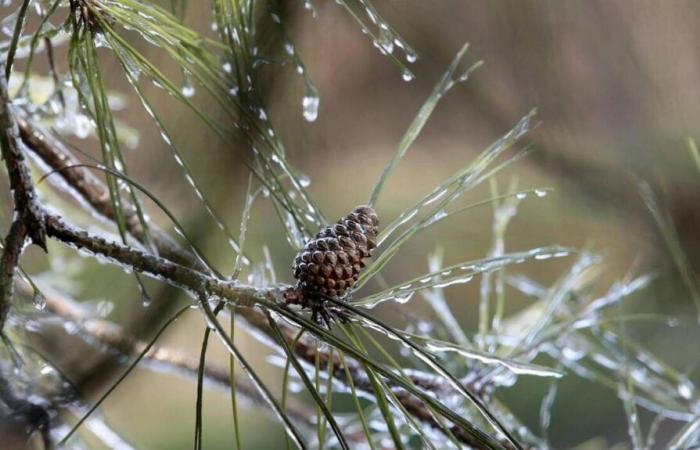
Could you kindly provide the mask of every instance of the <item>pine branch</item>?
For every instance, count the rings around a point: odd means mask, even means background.
[[[18,129],[11,107],[6,79],[0,76],[0,148],[8,174],[11,189],[13,193],[14,207],[18,219],[24,223],[27,235],[32,239],[33,243],[46,250],[45,237],[45,231],[43,227],[42,212],[37,202],[36,195],[29,170],[26,163],[25,156],[21,150]],[[4,72],[4,62],[0,62],[0,72]]]
[[[45,164],[55,172],[52,176],[60,177],[88,207],[105,219],[111,222],[116,221],[108,187],[87,167],[75,167],[82,163],[59,139],[23,117],[19,116],[17,120],[20,136],[24,144]],[[183,249],[165,232],[154,227],[150,231],[159,254],[166,258],[184,265],[197,264],[197,259]],[[122,213],[127,231],[140,242],[145,242],[146,237],[135,207],[126,199],[122,199],[121,204],[123,208]]]
[[[4,160],[8,175],[13,196],[15,216],[8,235],[0,262],[0,336],[11,307],[14,287],[14,278],[26,238],[29,237],[36,244],[46,250],[45,233],[42,217],[42,212],[36,200],[36,196],[24,155],[20,148],[20,141],[10,102],[6,78],[0,76],[0,151]],[[4,73],[4,62],[0,61],[0,73]]]
[[[281,302],[289,286],[261,289],[222,280],[204,273],[197,264],[195,256],[179,247],[169,238],[156,241],[157,249],[162,256],[157,256],[150,253],[99,237],[69,225],[59,216],[44,212],[44,224],[47,235],[73,248],[89,252],[97,257],[119,265],[126,266],[135,271],[196,294],[202,292],[224,299],[241,308],[239,315],[249,324],[270,337],[274,336],[274,331],[270,326],[264,314],[254,307],[262,302]],[[21,136],[26,146],[62,177],[85,201],[106,218],[111,219],[113,215],[111,204],[103,195],[108,192],[106,186],[85,167],[70,167],[78,162],[59,141],[24,119],[19,119]],[[396,397],[408,412],[429,426],[442,429],[430,411],[422,401],[399,387],[394,387]],[[374,392],[363,365],[346,357],[346,361],[355,389],[369,393]],[[322,351],[318,356],[322,370],[330,370],[336,380],[348,385],[345,371],[339,357]],[[438,396],[451,392],[451,388],[445,383],[436,382],[435,378],[412,373],[410,378],[415,385]],[[315,364],[318,351],[309,339],[299,339],[293,350],[298,357],[310,364]],[[452,433],[467,444],[473,444],[468,432],[454,425]],[[295,330],[284,324],[282,331],[289,344],[293,343]],[[130,232],[139,239],[138,220],[132,220],[133,226]],[[165,256],[185,262],[191,263],[183,266]],[[124,201],[125,211],[134,209]],[[168,236],[158,229],[157,234]]]

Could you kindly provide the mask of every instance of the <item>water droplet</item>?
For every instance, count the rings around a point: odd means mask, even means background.
[[[32,301],[34,308],[38,310],[44,310],[46,306],[47,300],[45,296],[39,291],[35,289]]]
[[[142,305],[145,307],[149,307],[152,301],[147,291],[142,287],[140,287],[141,301]]]
[[[548,191],[544,189],[536,189],[535,192],[536,196],[541,198],[546,196],[548,193]]]
[[[408,82],[412,81],[415,77],[413,73],[409,70],[408,69],[404,69],[402,72],[402,79],[407,82]]]
[[[63,327],[67,334],[72,335],[78,334],[79,328],[75,323],[70,321],[67,321],[63,323]]]
[[[104,318],[108,316],[112,312],[114,308],[114,304],[110,301],[102,300],[95,305],[95,309],[98,316]]]
[[[524,199],[526,198],[528,194],[525,192],[519,192],[516,194],[516,198],[520,200]]]
[[[106,41],[105,36],[101,33],[96,33],[94,36],[94,41],[95,47],[100,48],[108,48],[109,46],[108,42]]]
[[[80,139],[84,139],[88,137],[92,128],[92,125],[90,120],[86,115],[82,114],[75,114],[74,121],[73,134]]]
[[[289,55],[293,55],[295,51],[294,46],[291,42],[287,41],[289,42],[285,42],[284,46],[285,52]]]
[[[684,380],[678,385],[677,389],[680,396],[685,399],[689,400],[693,398],[693,394],[694,388],[693,384],[688,380]]]
[[[562,354],[567,360],[574,361],[580,360],[585,354],[584,350],[576,348],[569,346],[565,346],[562,350]]]
[[[420,333],[427,334],[432,332],[434,328],[433,324],[430,322],[422,320],[418,322],[417,327],[417,328]]]
[[[318,115],[318,111],[320,100],[319,95],[305,95],[302,101],[303,113],[305,120],[309,122],[313,122],[317,119]]]
[[[375,45],[379,47],[382,52],[386,54],[391,54],[394,50],[394,43],[393,34],[389,28],[387,24],[383,22],[379,24],[379,35]]]
[[[493,378],[493,383],[498,386],[503,387],[511,387],[516,383],[518,378],[517,374],[511,371],[503,371],[498,375]]]
[[[194,96],[195,92],[195,88],[191,85],[190,84],[186,84],[182,86],[181,91],[182,95],[186,97],[186,98],[190,98]]]
[[[185,70],[183,70],[183,79],[181,88],[181,92],[184,97],[189,98],[193,97],[195,93],[195,87],[194,87],[191,74]]]

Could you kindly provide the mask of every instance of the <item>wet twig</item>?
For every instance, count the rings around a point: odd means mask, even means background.
[[[46,250],[45,233],[43,222],[43,212],[37,201],[36,195],[24,154],[20,148],[21,142],[16,122],[11,107],[6,80],[0,76],[0,149],[7,170],[13,197],[16,219],[23,222],[28,236],[35,244]],[[0,73],[4,68],[4,63],[0,61]]]
[[[43,219],[43,212],[36,200],[36,196],[24,155],[20,148],[21,143],[11,107],[6,79],[0,76],[0,150],[7,171],[14,202],[14,218],[0,260],[0,335],[12,304],[12,297],[14,286],[14,278],[21,253],[24,248],[25,239],[29,238],[46,251],[45,234]],[[4,73],[4,62],[0,62],[0,73]]]

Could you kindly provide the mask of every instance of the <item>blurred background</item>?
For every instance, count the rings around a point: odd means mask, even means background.
[[[302,113],[303,82],[291,66],[264,67],[266,104],[291,161],[310,179],[309,190],[329,219],[336,219],[367,200],[375,180],[391,156],[408,125],[463,43],[470,43],[467,64],[481,60],[486,63],[445,97],[385,188],[376,210],[385,224],[484,149],[535,107],[541,125],[526,138],[534,151],[495,178],[502,192],[516,179],[519,188],[552,187],[549,196],[523,200],[505,238],[507,252],[554,244],[591,248],[605,256],[601,290],[632,273],[656,272],[657,280],[625,309],[677,317],[678,327],[649,324],[629,325],[627,333],[669,364],[700,383],[695,367],[700,360],[696,309],[639,190],[641,180],[649,184],[672,219],[694,272],[700,270],[700,173],[687,144],[700,133],[700,4],[695,2],[609,1],[376,1],[377,10],[416,51],[415,78],[407,83],[336,2],[315,0],[315,14],[300,1],[283,5],[288,30],[321,96],[317,120],[308,123]],[[233,266],[233,255],[183,176],[113,58],[105,51],[103,66],[110,89],[121,94],[125,103],[117,118],[138,133],[139,142],[126,152],[132,176],[161,198],[227,274]],[[177,449],[190,447],[194,428],[195,384],[168,374],[138,370],[105,402],[104,415],[118,432],[143,449]],[[169,126],[206,194],[234,231],[238,227],[249,177],[238,150],[224,145],[189,112],[148,85],[146,91],[160,100],[154,105]],[[628,448],[627,424],[622,404],[613,392],[572,375],[565,378],[554,406],[550,435],[553,448]],[[110,306],[106,316],[143,338],[151,336],[168,311],[142,307],[134,278],[114,268],[67,257],[73,253],[54,244],[53,264],[79,300]],[[492,244],[492,208],[487,205],[453,217],[412,240],[383,272],[391,285],[428,272],[428,255],[443,247],[446,264],[484,257]],[[268,201],[255,203],[246,249],[254,261],[263,262],[268,252],[278,282],[293,282],[290,266],[294,255]],[[224,391],[205,391],[205,449],[233,448],[229,397]],[[244,448],[279,449],[283,431],[258,407],[242,407]],[[540,402],[548,384],[536,379],[526,379],[498,395],[537,430]],[[467,334],[476,332],[479,284],[474,283],[447,288],[446,294]],[[195,311],[182,317],[160,343],[198,352],[205,324]],[[518,270],[545,284],[554,282],[571,263],[571,259],[530,263]],[[240,346],[257,367],[266,367],[269,350],[240,332]],[[188,25],[207,31],[212,12],[191,1],[184,20]],[[177,70],[160,50],[135,39],[134,44],[157,65],[174,74]],[[94,396],[108,385],[102,371],[79,380]],[[48,268],[46,259],[33,249],[24,257],[31,272],[39,273]],[[149,282],[152,297],[176,298],[180,304],[190,301],[174,290]],[[433,311],[417,298],[400,308],[429,320]],[[61,342],[60,346],[77,346],[65,354],[65,367],[81,366],[79,343]],[[509,315],[526,307],[527,301],[513,292],[507,304]],[[207,359],[226,365],[226,352],[214,341]],[[73,141],[92,155],[99,155],[95,139]],[[488,184],[468,195],[471,202],[488,198],[491,194]],[[280,384],[279,370],[264,372],[271,386]],[[375,313],[389,318],[396,307],[379,307]],[[169,223],[151,206],[151,214],[167,229]],[[193,101],[207,107],[206,100],[195,93]],[[65,59],[57,58],[57,65],[65,70]]]

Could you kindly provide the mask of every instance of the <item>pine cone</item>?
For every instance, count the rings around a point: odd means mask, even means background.
[[[344,297],[346,293],[358,279],[360,271],[364,268],[376,245],[376,239],[378,231],[378,218],[374,210],[367,206],[358,206],[348,215],[342,218],[335,224],[323,229],[303,247],[295,259],[293,267],[294,276],[298,281],[296,289],[308,300],[313,302],[314,297],[325,296],[337,299]]]

